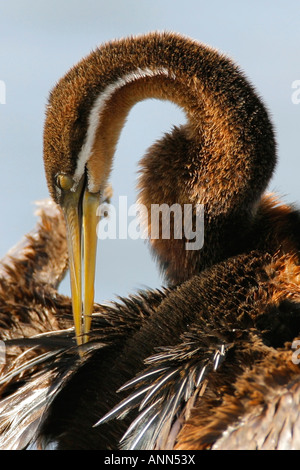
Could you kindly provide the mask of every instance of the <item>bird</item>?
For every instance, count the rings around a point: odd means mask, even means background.
[[[65,215],[76,344],[62,346],[64,339],[70,341],[70,331],[62,330],[27,339],[29,344],[48,351],[27,364],[22,363],[2,378],[2,384],[25,372],[27,379],[15,392],[5,396],[0,405],[2,420],[0,446],[28,446],[34,441],[40,449],[52,445],[58,449],[206,449],[252,447],[299,448],[299,365],[292,359],[293,345],[299,334],[299,240],[300,214],[294,206],[282,203],[275,195],[265,193],[277,161],[276,144],[273,127],[266,107],[241,70],[227,56],[208,46],[178,34],[157,32],[112,41],[97,48],[70,70],[52,89],[47,105],[44,132],[44,166],[50,194]],[[151,214],[152,205],[190,205],[195,227],[198,205],[204,206],[204,243],[200,250],[186,250],[187,237],[176,238],[176,230],[170,238],[149,237],[150,247],[167,282],[166,289],[142,292],[109,306],[95,306],[93,293],[96,247],[97,209],[107,186],[117,142],[128,113],[134,104],[147,98],[170,100],[183,108],[188,122],[173,129],[150,147],[140,163],[139,200]],[[145,222],[150,235],[154,227],[161,235],[163,219],[155,220],[150,216]],[[41,391],[35,400],[25,406],[23,397],[32,389]],[[293,403],[293,412],[286,417],[287,403]],[[12,403],[24,412],[17,418]],[[62,343],[50,346],[53,337]],[[30,417],[22,427],[23,416]]]
[[[261,207],[259,200],[272,174],[276,160],[274,132],[267,111],[252,87],[232,61],[211,48],[179,35],[168,33],[152,33],[145,35],[113,41],[98,48],[72,68],[53,88],[48,99],[44,129],[44,166],[50,194],[63,209],[67,223],[74,318],[78,342],[85,341],[90,325],[95,265],[97,210],[101,195],[108,181],[118,137],[130,108],[137,102],[147,98],[170,100],[183,108],[187,118],[186,124],[173,130],[155,143],[141,163],[139,202],[146,207],[150,234],[152,229],[151,206],[164,203],[170,208],[173,204],[190,205],[195,219],[196,205],[204,205],[205,242],[201,250],[186,250],[186,240],[184,236],[179,239],[174,235],[169,238],[150,239],[150,244],[168,283],[181,283],[208,266],[249,248],[258,236],[255,223],[265,206]],[[80,286],[82,268],[85,287]],[[81,250],[84,258],[81,269]],[[86,299],[81,299],[83,289]],[[260,237],[261,244],[266,242]]]

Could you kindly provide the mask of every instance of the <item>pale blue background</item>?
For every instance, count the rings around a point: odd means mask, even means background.
[[[221,0],[105,0],[0,0],[0,79],[5,81],[7,89],[6,104],[0,106],[0,164],[1,174],[0,197],[0,257],[35,225],[33,201],[46,197],[48,193],[45,181],[42,158],[42,136],[45,105],[49,90],[69,68],[100,43],[118,37],[158,30],[176,31],[207,43],[230,55],[244,70],[268,106],[276,128],[280,162],[269,188],[284,196],[285,201],[300,203],[299,172],[300,168],[299,141],[300,106],[291,103],[292,81],[300,79],[300,0],[257,0],[251,1]],[[171,104],[149,101],[138,105],[132,111],[118,147],[112,179],[116,197],[128,194],[130,204],[134,202],[137,162],[149,145],[173,125],[184,121],[183,114]],[[160,287],[161,279],[143,241],[102,241],[99,247],[96,299],[102,301],[114,298],[115,294],[125,295],[143,286]],[[62,285],[62,291],[68,292],[68,282]]]

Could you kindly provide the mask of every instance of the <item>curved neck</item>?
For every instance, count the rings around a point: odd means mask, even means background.
[[[99,191],[105,184],[110,172],[112,161],[120,134],[130,110],[135,104],[149,98],[172,101],[185,110],[189,122],[190,121],[189,110],[194,97],[185,96],[182,92],[182,85],[172,72],[165,68],[137,69],[131,73],[123,76],[107,86],[96,99],[90,112],[89,123],[87,138],[79,156],[77,170],[79,175],[83,166],[87,165],[89,177],[89,190],[93,192]]]
[[[86,164],[89,170],[89,189],[96,192],[103,185],[109,174],[118,137],[130,108],[137,102],[147,98],[155,98],[172,101],[184,109],[188,122],[186,135],[193,145],[193,176],[194,190],[189,195],[195,201],[207,204],[213,211],[223,213],[241,204],[241,200],[253,193],[252,201],[256,202],[271,176],[275,162],[275,147],[272,126],[263,105],[243,75],[230,60],[207,46],[173,34],[154,34],[112,42],[99,48],[73,68],[58,87],[64,87],[64,95],[76,95],[76,110],[82,128],[82,119],[86,120],[84,145],[76,155],[76,175],[79,179]],[[201,198],[197,197],[201,186]],[[80,134],[76,128],[74,135]]]
[[[95,192],[103,188],[109,175],[117,142],[128,112],[134,104],[147,98],[155,98],[172,101],[184,109],[187,119],[187,124],[167,135],[152,147],[142,162],[142,169],[140,182],[141,200],[147,207],[151,204],[205,204],[205,236],[208,243],[206,235],[217,241],[215,247],[216,252],[225,252],[221,239],[225,237],[224,244],[240,236],[239,223],[243,228],[254,215],[259,200],[272,174],[276,159],[273,130],[264,106],[238,68],[227,58],[207,46],[173,34],[154,34],[112,42],[96,50],[72,69],[59,83],[52,93],[47,116],[48,129],[54,120],[57,135],[71,154],[68,165],[73,165],[72,172],[78,181],[87,168],[89,191]],[[164,265],[169,263],[167,252],[177,245],[178,240],[169,241],[159,250],[159,241],[153,244]],[[49,155],[53,159],[53,148],[57,148],[57,141],[51,142],[52,137],[49,131],[45,140],[45,163]],[[193,267],[195,255],[184,256],[192,272],[198,269]],[[178,263],[179,256],[174,248],[174,259]],[[212,256],[213,248],[210,253],[212,263],[218,256]],[[180,265],[179,271],[189,271]],[[57,108],[63,117],[58,119]],[[65,115],[69,117],[67,127]]]
[[[86,70],[86,86],[94,90],[93,102],[89,112],[87,136],[78,160],[77,173],[87,163],[90,176],[89,185],[91,191],[97,191],[103,185],[109,174],[118,138],[128,113],[134,104],[147,98],[154,98],[171,101],[184,109],[187,119],[186,137],[192,144],[190,160],[181,162],[184,169],[189,164],[193,164],[193,174],[188,186],[194,181],[189,196],[191,201],[207,204],[213,212],[223,213],[241,205],[242,201],[248,198],[247,202],[251,207],[251,200],[255,203],[264,189],[271,175],[275,161],[275,149],[272,127],[263,105],[241,73],[231,61],[207,46],[173,35],[154,35],[113,42],[94,52],[80,66]]]

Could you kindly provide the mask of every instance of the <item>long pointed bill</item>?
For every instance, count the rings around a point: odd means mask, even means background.
[[[98,220],[97,213],[97,209],[100,199],[100,193],[94,194],[84,189],[84,181],[81,181],[79,186],[75,192],[69,191],[65,193],[62,205],[66,221],[69,257],[69,263],[73,314],[76,338],[79,346],[88,340],[88,334],[91,324],[91,318],[94,300],[94,288],[97,238],[96,229]],[[82,301],[82,285],[84,285],[84,297]]]
[[[97,209],[99,205],[100,195],[99,193],[91,193],[86,190],[84,194],[82,206],[83,210],[83,235],[84,245],[83,249],[84,257],[84,297],[83,310],[84,314],[83,323],[84,343],[89,339],[87,335],[90,330],[94,300],[95,269],[96,265],[97,237],[97,225],[99,221],[99,218],[97,214]]]

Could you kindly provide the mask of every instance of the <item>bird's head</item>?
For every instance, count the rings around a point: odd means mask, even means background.
[[[47,108],[44,136],[44,162],[47,181],[50,193],[55,201],[60,205],[65,217],[67,231],[72,300],[75,331],[78,344],[82,344],[87,340],[90,327],[94,296],[95,261],[97,240],[96,229],[98,220],[97,211],[106,183],[109,171],[100,167],[102,162],[99,158],[97,172],[89,167],[90,157],[92,150],[88,142],[88,102],[81,111],[80,104],[83,98],[80,79],[75,87],[73,79],[69,80],[68,75],[61,79],[51,93]]]

